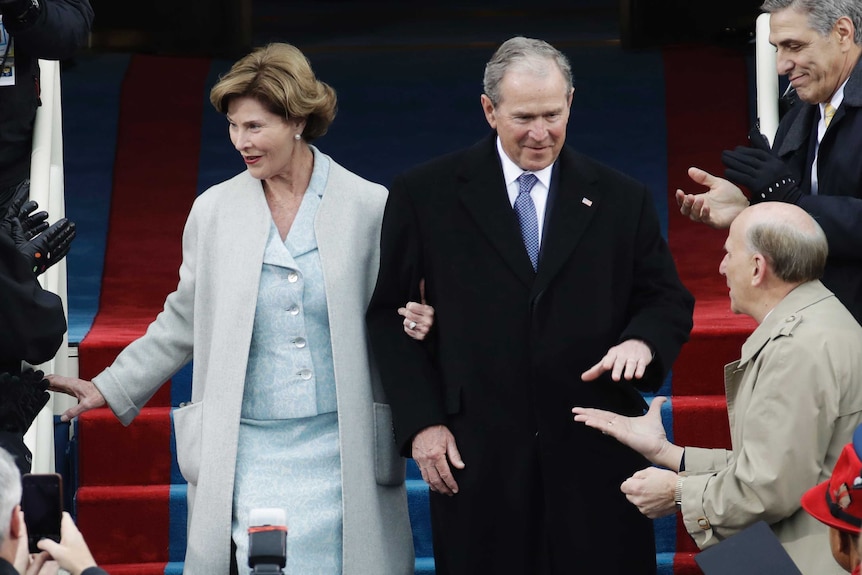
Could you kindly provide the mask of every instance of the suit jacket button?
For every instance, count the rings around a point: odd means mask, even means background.
[[[697,521],[698,526],[703,530],[709,530],[711,527],[709,520],[705,517],[700,517]]]

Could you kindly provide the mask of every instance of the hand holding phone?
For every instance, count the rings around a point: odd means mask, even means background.
[[[28,535],[28,544],[30,553],[40,553],[40,549],[35,545],[41,538],[48,538],[59,543],[61,539],[61,523],[63,511],[63,500],[62,479],[59,474],[23,474],[22,479],[22,494],[21,507],[23,512]]]

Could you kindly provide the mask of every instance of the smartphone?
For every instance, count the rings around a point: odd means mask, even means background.
[[[28,534],[29,552],[38,554],[41,550],[35,545],[41,538],[49,538],[59,543],[61,536],[60,528],[63,510],[63,500],[62,477],[57,473],[50,474],[23,474],[22,479],[22,496],[21,505]]]

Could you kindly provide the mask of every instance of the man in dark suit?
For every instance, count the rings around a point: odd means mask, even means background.
[[[726,228],[746,206],[763,201],[778,201],[796,204],[813,216],[824,230],[829,244],[829,256],[822,281],[851,312],[862,323],[862,161],[862,17],[859,0],[826,0],[819,2],[803,2],[799,0],[766,0],[761,8],[770,14],[770,41],[777,48],[777,73],[787,76],[798,98],[796,104],[782,117],[772,146],[757,132],[752,134],[751,147],[739,147],[721,155],[726,168],[723,179],[693,167],[688,172],[694,181],[710,188],[706,193],[690,194],[677,190],[677,200],[682,214],[716,228]],[[738,186],[746,187],[750,192],[747,198]]]
[[[517,37],[504,42],[486,66],[482,107],[494,134],[469,148],[409,170],[395,179],[384,215],[380,275],[367,315],[371,342],[393,412],[396,438],[404,455],[414,457],[429,487],[437,574],[655,574],[655,547],[652,526],[620,493],[620,483],[646,463],[639,455],[596,432],[575,426],[569,414],[573,405],[612,406],[629,414],[642,414],[646,405],[636,388],[658,389],[692,327],[693,299],[679,280],[646,186],[563,146],[573,93],[571,69],[564,55],[543,41]],[[416,288],[424,277],[425,298],[435,309],[435,325],[425,342],[414,341],[403,333],[417,318],[397,315],[402,301],[419,298]]]

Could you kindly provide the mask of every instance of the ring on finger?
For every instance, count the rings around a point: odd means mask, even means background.
[[[412,330],[416,328],[417,324],[418,323],[414,321],[410,321],[408,325],[408,329]]]

